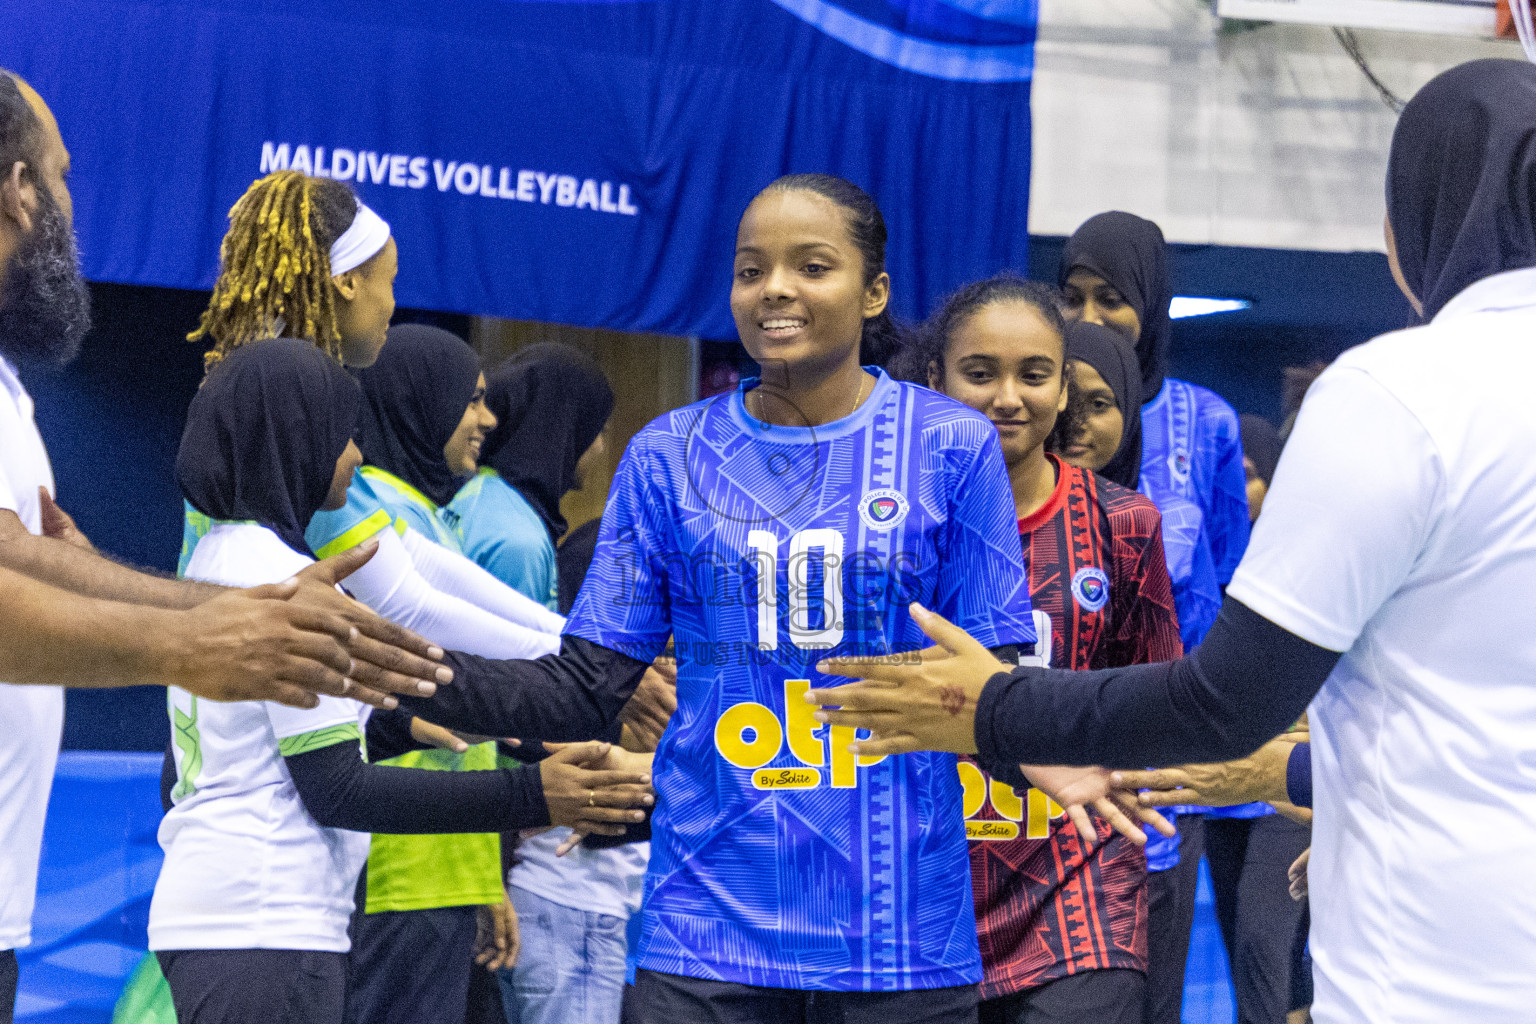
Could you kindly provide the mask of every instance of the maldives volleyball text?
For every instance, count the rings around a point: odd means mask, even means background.
[[[440,193],[453,189],[463,195],[559,206],[634,217],[640,213],[628,184],[555,173],[433,158],[301,144],[267,142],[262,143],[259,172],[262,176],[277,170],[293,170],[314,176],[420,190],[433,185]]]

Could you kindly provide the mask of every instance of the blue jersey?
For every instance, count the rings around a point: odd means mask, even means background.
[[[1214,622],[1222,599],[1219,588],[1229,583],[1248,543],[1249,521],[1239,419],[1230,405],[1210,390],[1170,377],[1157,397],[1143,407],[1143,458],[1140,489],[1157,503],[1163,513],[1165,545],[1186,652],[1198,645]],[[1267,804],[1253,803],[1212,810],[1213,816],[1244,818],[1274,813]],[[1177,851],[1177,840],[1159,839],[1148,844],[1149,864],[1166,858],[1168,843]],[[1181,499],[1198,507],[1180,510]]]
[[[1171,495],[1193,503],[1201,510],[1210,555],[1220,587],[1227,586],[1248,544],[1249,522],[1239,420],[1231,406],[1210,390],[1169,377],[1158,395],[1142,407],[1143,447],[1140,489],[1162,508],[1162,497]]]
[[[1034,635],[1014,506],[994,426],[974,411],[934,392],[879,375],[868,402],[847,418],[816,428],[769,426],[746,413],[742,389],[664,415],[637,434],[617,468],[594,557],[566,631],[647,662],[674,636],[678,658],[678,708],[653,760],[656,808],[637,964],[653,971],[760,986],[851,991],[906,990],[977,983],[981,975],[957,759],[937,752],[858,759],[846,750],[854,730],[819,726],[802,696],[808,688],[844,682],[813,670],[822,656],[910,652],[930,645],[908,613],[914,599],[954,621],[987,646],[1033,643]]]
[[[510,587],[556,611],[559,599],[556,549],[544,521],[523,496],[491,468],[485,467],[469,480],[442,511],[441,518],[451,526],[459,541],[464,554]]]
[[[1171,582],[1183,646],[1187,653],[1197,647],[1216,620],[1222,599],[1204,528],[1204,515],[1195,504],[1165,493],[1156,503],[1162,515],[1165,557]]]

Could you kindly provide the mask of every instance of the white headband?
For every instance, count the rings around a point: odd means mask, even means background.
[[[344,233],[332,244],[330,251],[331,275],[340,275],[356,268],[371,258],[384,248],[391,234],[389,224],[362,202],[358,201],[354,220]]]

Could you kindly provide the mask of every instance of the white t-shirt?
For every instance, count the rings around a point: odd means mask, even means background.
[[[571,833],[567,827],[557,827],[523,840],[517,847],[518,862],[509,873],[508,884],[565,907],[627,919],[639,910],[649,855],[649,843],[636,843],[600,850],[578,847],[562,857],[556,857],[556,849]]]
[[[0,684],[0,951],[29,945],[43,828],[62,731],[65,692],[59,687]],[[36,535],[41,529],[37,490],[41,485],[54,494],[54,481],[47,454],[33,418],[33,404],[10,363],[0,356],[0,508],[15,512],[25,527]]]
[[[215,704],[170,686],[168,699],[178,779],[173,807],[160,825],[159,840],[166,854],[149,913],[149,949],[294,949],[346,952],[356,882],[368,855],[369,835],[319,826],[305,809],[283,761],[284,754],[321,747],[342,737],[356,739],[369,709],[357,701],[322,696],[316,709],[303,710],[263,701]],[[251,524],[219,523],[200,541],[187,568],[187,577],[234,586],[251,586],[281,581],[312,562],[285,545],[271,530]]]
[[[1318,1023],[1438,1024],[1530,1020],[1536,1009],[1536,406],[1527,392],[1536,375],[1536,268],[1500,274],[1467,288],[1427,326],[1390,334],[1346,353],[1311,387],[1229,594],[1288,631],[1344,655],[1310,709],[1316,814],[1309,874],[1316,998],[1311,1012]]]

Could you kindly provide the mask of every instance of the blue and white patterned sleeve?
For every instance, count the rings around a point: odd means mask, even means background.
[[[1015,505],[996,432],[988,423],[983,441],[974,457],[952,483],[953,498],[934,598],[934,611],[962,628],[987,647],[1032,644],[1036,641]]]
[[[1222,588],[1228,585],[1248,545],[1250,527],[1239,422],[1233,407],[1211,394],[1212,402],[1200,422],[1208,433],[1201,447],[1202,456],[1213,460],[1210,473],[1211,492],[1206,521],[1206,532],[1217,581]]]

